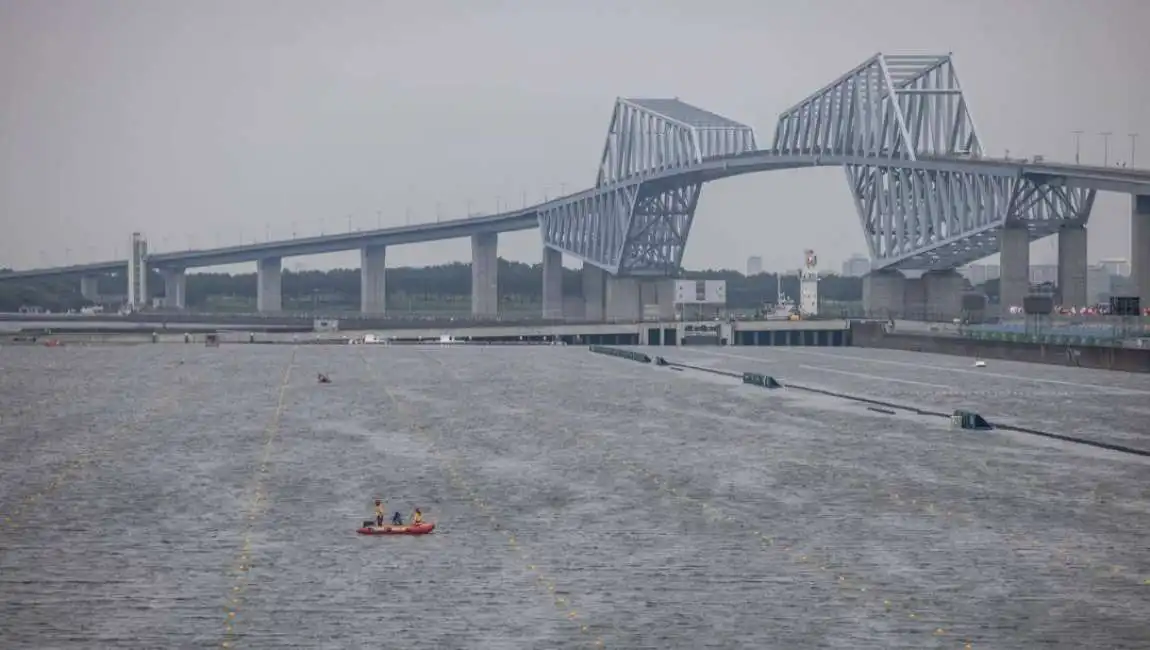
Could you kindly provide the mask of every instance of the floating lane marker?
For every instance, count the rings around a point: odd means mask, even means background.
[[[434,456],[439,462],[453,489],[467,497],[473,507],[485,517],[494,530],[503,535],[510,551],[519,557],[528,573],[534,576],[534,585],[546,591],[552,603],[565,619],[577,627],[583,638],[591,647],[600,648],[605,647],[605,642],[582,618],[571,594],[565,592],[520,543],[515,533],[495,517],[481,493],[465,480],[466,471],[461,467],[457,455],[446,449],[440,436],[427,427],[419,423],[389,387],[381,381],[366,357],[361,357],[370,372],[398,413],[406,420],[411,431],[418,433],[424,438]],[[431,356],[426,355],[444,369],[443,362]]]
[[[280,423],[285,407],[285,400],[298,348],[293,347],[279,386],[278,398],[272,417],[264,431],[260,461],[251,478],[251,497],[247,508],[240,552],[229,572],[234,577],[229,596],[224,607],[224,637],[221,643],[222,648],[233,648],[237,638],[236,626],[239,621],[239,614],[250,579],[253,529],[257,517],[266,507],[268,499],[264,481],[267,474],[274,443],[280,430]]]

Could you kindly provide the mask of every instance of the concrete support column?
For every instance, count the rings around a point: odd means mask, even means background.
[[[1000,293],[999,297],[1000,313],[1004,317],[1009,315],[1008,309],[1012,306],[1021,307],[1025,296],[1030,293],[1029,234],[1025,227],[1015,226],[1006,226],[1000,233],[1001,272],[1000,277]]]
[[[1080,308],[1087,306],[1087,230],[1081,224],[1061,227],[1058,234],[1058,285],[1061,295],[1061,305]]]
[[[867,274],[863,280],[863,303],[865,315],[872,318],[902,318],[905,310],[905,292],[906,278],[898,270],[879,270]]]
[[[1131,245],[1132,279],[1134,283],[1143,309],[1150,307],[1150,195],[1132,196],[1131,233]]]
[[[262,313],[267,312],[282,312],[282,259],[278,257],[260,259],[257,263],[257,310]]]
[[[386,246],[379,245],[361,247],[361,314],[384,314],[386,310]]]
[[[654,279],[640,281],[639,286],[641,301],[641,316],[645,318],[649,314],[657,319],[667,321],[674,320],[675,315],[674,296],[674,279]]]
[[[591,321],[602,321],[605,317],[606,272],[599,268],[584,261],[581,274],[582,284],[582,293],[584,300],[584,319]]]
[[[949,321],[962,315],[962,297],[965,286],[965,279],[955,270],[948,271],[934,271],[925,273],[921,279],[925,290],[926,316],[927,320],[938,321]]]
[[[637,321],[641,319],[642,313],[642,306],[640,284],[638,278],[609,276],[607,280],[606,287],[606,319],[616,321]]]
[[[542,267],[542,279],[543,319],[562,319],[563,313],[562,252],[545,246],[543,250]]]
[[[494,233],[472,236],[472,314],[476,316],[497,316],[499,312],[498,277],[498,235]]]
[[[98,287],[99,276],[91,275],[86,275],[81,277],[80,284],[80,288],[81,296],[86,300],[95,303],[99,302],[99,285]]]
[[[902,318],[907,320],[920,321],[925,321],[929,319],[928,312],[928,299],[925,280],[920,273],[917,277],[906,277],[903,283],[903,301]]]
[[[164,282],[165,292],[164,305],[168,308],[181,310],[186,308],[186,273],[184,269],[162,269],[160,272]]]

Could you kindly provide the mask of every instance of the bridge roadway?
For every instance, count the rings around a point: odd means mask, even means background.
[[[605,188],[592,188],[538,205],[499,214],[380,229],[208,249],[149,254],[148,264],[165,274],[165,295],[182,294],[183,269],[362,249],[382,251],[391,246],[465,237],[473,237],[473,253],[495,255],[492,239],[500,233],[539,228],[539,213],[552,207],[594,196]],[[1150,195],[1150,171],[982,158],[927,157],[912,161],[884,161],[898,167],[933,171],[956,170],[1006,177],[1058,177],[1071,187]],[[658,181],[687,177],[703,183],[747,174],[786,169],[874,164],[874,160],[831,154],[782,154],[775,151],[757,151],[707,160],[689,169],[650,174],[647,180]],[[103,273],[123,273],[128,266],[126,260],[17,271],[0,275],[0,281],[67,276],[91,276]],[[1059,223],[1051,221],[1027,234],[1033,239],[1055,234]],[[966,254],[976,259],[993,254],[998,241],[982,240],[984,250]],[[614,315],[632,319],[640,315],[632,313],[587,312],[581,314],[592,319]],[[544,315],[552,319],[563,317],[562,309],[551,304]],[[277,295],[272,301],[262,300],[261,305],[269,311],[279,311]],[[383,309],[378,304],[373,308],[365,297],[363,306],[366,313],[381,313]],[[473,276],[476,285],[491,284]],[[545,264],[554,263],[554,257],[545,256]],[[495,272],[495,264],[488,264],[488,274]],[[182,301],[168,306],[179,308],[184,306]],[[365,273],[371,262],[365,257]],[[476,315],[485,315],[481,309],[475,309]]]
[[[146,254],[144,264],[162,273],[166,306],[184,308],[185,269],[257,261],[258,310],[280,312],[282,258],[361,249],[361,310],[380,314],[386,309],[386,247],[460,237],[472,238],[472,312],[478,316],[498,314],[497,239],[498,233],[539,227],[544,245],[543,316],[564,316],[561,276],[562,253],[584,261],[583,316],[595,321],[606,316],[637,319],[648,305],[667,310],[660,281],[639,278],[672,276],[679,268],[703,183],[758,172],[809,167],[841,167],[846,170],[873,263],[863,300],[889,314],[906,313],[908,303],[923,302],[934,314],[955,312],[961,285],[952,269],[998,252],[1003,252],[1002,300],[1017,305],[1028,290],[1028,242],[1058,233],[1060,254],[1060,287],[1067,304],[1085,304],[1086,226],[1097,190],[1132,194],[1132,256],[1134,276],[1145,301],[1150,302],[1150,171],[987,158],[949,55],[887,55],[879,53],[781,114],[771,148],[758,147],[753,128],[675,99],[617,99],[594,187],[531,207],[484,217],[210,249]],[[93,275],[121,271],[129,262],[117,261],[13,272],[0,277],[13,280],[80,274],[82,294],[94,300],[99,289]],[[131,274],[129,296],[134,307],[147,302],[146,274]],[[897,272],[908,269],[933,273],[918,288]]]
[[[1150,196],[1150,170],[1130,169],[1004,159],[961,157],[920,157],[916,160],[814,153],[784,154],[771,149],[707,159],[693,167],[650,173],[641,178],[648,181],[687,179],[709,182],[754,173],[815,167],[884,166],[907,169],[968,172],[1004,177],[1057,177],[1065,180],[1066,186]],[[529,207],[490,215],[351,232],[203,249],[192,249],[148,255],[149,264],[160,269],[183,269],[227,265],[264,259],[316,255],[360,249],[366,246],[394,246],[527,230],[538,227],[538,213],[563,204],[595,196],[614,187],[606,186],[590,188]],[[0,281],[124,272],[128,260],[109,261],[12,271],[0,274]]]

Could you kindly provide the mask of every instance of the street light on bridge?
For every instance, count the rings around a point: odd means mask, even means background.
[[[1099,134],[1103,137],[1104,150],[1104,154],[1103,167],[1108,166],[1109,139],[1113,132],[1103,132]]]
[[[1136,157],[1135,159],[1136,149],[1136,141],[1138,137],[1139,133],[1128,133],[1131,142],[1130,165],[1131,167],[1135,167],[1136,163]]]
[[[1080,164],[1080,155],[1081,137],[1085,131],[1079,130],[1075,130],[1071,132],[1075,137],[1075,164]]]

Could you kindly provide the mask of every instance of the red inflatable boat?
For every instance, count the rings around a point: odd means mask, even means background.
[[[381,526],[371,525],[366,525],[358,529],[356,532],[362,535],[423,535],[431,533],[435,527],[435,523],[423,523],[412,525],[385,525]]]

